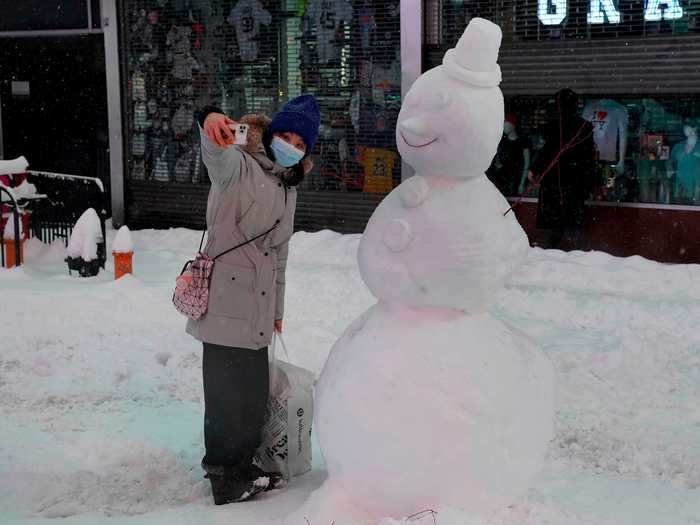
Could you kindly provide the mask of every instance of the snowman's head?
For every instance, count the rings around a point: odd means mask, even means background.
[[[443,60],[443,64],[425,73],[417,79],[405,97],[397,122],[396,137],[398,149],[405,161],[412,166],[422,175],[456,175],[472,177],[482,174],[489,166],[495,154],[503,132],[504,109],[502,93],[498,87],[502,76],[497,61],[502,34],[498,26],[484,19],[475,18],[470,23],[455,48],[448,51]]]

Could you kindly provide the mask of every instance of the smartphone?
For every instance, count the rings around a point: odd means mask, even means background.
[[[232,131],[234,131],[234,144],[239,145],[247,145],[247,141],[248,125],[239,123],[240,124],[233,124],[229,126]]]

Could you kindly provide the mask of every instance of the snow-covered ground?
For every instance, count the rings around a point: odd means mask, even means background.
[[[113,281],[111,264],[97,278],[68,277],[63,246],[30,242],[26,248],[27,265],[0,274],[0,524],[42,524],[60,516],[62,524],[278,524],[324,481],[323,460],[316,449],[314,472],[295,480],[286,489],[245,504],[214,507],[199,466],[202,450],[200,345],[184,333],[184,320],[170,304],[175,277],[200,240],[198,231],[133,231],[135,276]],[[512,284],[499,298],[495,314],[541,343],[558,370],[557,428],[545,468],[527,502],[504,511],[492,520],[493,525],[683,525],[700,524],[700,266],[666,266],[638,258],[620,259],[600,253],[567,253],[534,249]],[[293,363],[319,372],[334,341],[349,323],[374,302],[359,276],[355,256],[360,236],[344,236],[327,231],[294,235],[288,269],[286,340]],[[437,525],[484,523],[454,509],[437,509]],[[435,428],[435,441],[426,447],[446,447]],[[116,232],[109,231],[108,254]],[[433,524],[429,515],[415,523]]]

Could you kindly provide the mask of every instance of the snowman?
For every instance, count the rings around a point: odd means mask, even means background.
[[[528,338],[488,313],[496,295],[529,250],[527,239],[505,199],[484,174],[494,156],[502,133],[504,111],[497,60],[502,34],[498,26],[479,18],[472,20],[455,48],[447,52],[441,65],[423,74],[407,93],[398,119],[396,136],[399,152],[417,172],[384,199],[369,221],[358,251],[360,274],[378,302],[349,327],[333,348],[317,384],[315,426],[328,471],[328,479],[288,523],[335,525],[376,523],[384,517],[401,518],[429,508],[456,507],[483,518],[523,498],[542,464],[553,426],[553,373],[550,361]]]

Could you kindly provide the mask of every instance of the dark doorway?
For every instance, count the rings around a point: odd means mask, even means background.
[[[103,180],[108,191],[109,181],[107,103],[104,50],[104,41],[101,34],[57,37],[0,38],[0,95],[4,157],[8,159],[23,155],[28,159],[31,169],[97,177]]]

